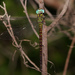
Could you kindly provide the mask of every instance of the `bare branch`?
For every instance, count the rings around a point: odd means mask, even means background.
[[[54,18],[50,12],[46,9],[46,8],[45,6],[45,10],[48,15],[51,19],[52,20],[54,20]]]
[[[21,44],[18,44],[17,40],[16,39],[13,32],[13,29],[12,30],[11,23],[10,23],[10,16],[8,14],[6,9],[5,3],[3,2],[3,6],[0,6],[1,8],[3,8],[4,11],[6,13],[4,14],[6,17],[7,18],[7,22],[6,21],[3,21],[3,23],[7,29],[8,33],[9,33],[13,41],[13,43],[12,42],[13,46],[14,46],[19,49],[18,50],[21,52],[21,55],[24,60],[25,63],[25,58],[28,60],[28,62],[30,62],[34,67],[37,71],[40,71],[40,69],[35,65],[35,63],[33,63],[25,53],[23,50]],[[23,1],[23,0],[22,0]],[[4,7],[3,6],[4,6]],[[14,53],[15,54],[15,53]],[[14,55],[13,56],[14,56]]]
[[[65,13],[67,9],[69,4],[69,0],[66,0],[66,2],[64,6],[62,11],[61,12],[57,17],[48,27],[48,31],[52,29],[62,17]]]
[[[15,55],[17,51],[18,50],[15,50],[13,56],[12,57],[12,61],[14,61]]]
[[[26,8],[27,0],[25,0],[25,5],[23,2],[24,0],[20,0],[21,3],[24,9],[24,13],[25,13],[31,26],[32,28],[32,29],[38,38],[39,38],[39,36],[33,25],[32,21],[30,19]]]
[[[71,39],[72,41],[72,37],[71,34],[67,31],[59,31],[62,32],[68,36],[70,40]]]
[[[34,0],[29,0],[30,3],[35,10],[37,9],[37,5],[35,4]]]
[[[68,54],[66,60],[64,69],[63,74],[64,75],[66,75],[67,70],[70,58],[72,51],[72,50],[74,46],[75,40],[75,36],[74,36],[71,44],[69,49]]]
[[[25,41],[29,42],[29,44],[33,47],[39,46],[40,45],[36,42],[35,41],[32,45],[31,40],[23,39],[21,40],[17,39],[21,42],[20,43],[19,45],[23,44],[21,43]],[[36,49],[38,49],[37,47]]]

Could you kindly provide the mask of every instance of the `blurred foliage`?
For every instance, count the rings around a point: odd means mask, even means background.
[[[12,57],[14,52],[16,49],[16,48],[12,46],[12,40],[11,40],[9,35],[8,34],[7,32],[6,34],[6,29],[2,23],[1,21],[0,23],[0,35],[3,31],[4,33],[5,31],[6,35],[0,36],[0,75],[11,75],[9,74],[14,75],[40,75],[40,73],[34,70],[28,68],[27,69],[25,65],[23,65],[23,60],[20,55],[20,51],[19,53],[18,50],[15,56],[14,61],[12,61]],[[49,60],[53,62],[54,63],[53,67],[52,64],[48,64],[48,68],[49,72],[53,75],[62,75],[65,62],[67,55],[67,53],[69,49],[71,42],[71,40],[63,34],[61,33],[56,33],[54,34],[50,37],[48,39],[48,45],[49,53],[48,51],[49,56]],[[28,39],[32,41],[32,45],[35,42],[39,42],[38,38],[36,37],[31,28],[30,24],[29,24],[27,19],[23,20],[21,20],[11,21],[12,26],[14,30],[15,34],[16,35],[20,38],[18,39]],[[19,0],[4,0],[0,0],[0,4],[2,5],[2,1],[4,1],[6,4],[7,10],[9,15],[14,16],[25,16],[24,12],[23,14],[23,9],[21,5]],[[40,57],[39,54],[39,49],[36,49],[33,47],[27,42],[23,42],[22,44],[25,52],[27,53],[30,58],[35,64],[39,66],[40,63],[39,58]],[[69,61],[68,74],[66,75],[75,75],[75,62],[74,58],[75,60],[74,54],[75,56],[75,48],[74,46],[73,53],[72,51],[70,62]],[[28,4],[28,13],[31,14],[35,14],[35,11],[29,3]],[[36,20],[32,19],[33,22],[37,31],[38,31],[38,26]],[[1,10],[0,13],[3,14],[3,11],[0,9]],[[47,24],[50,24],[50,22],[47,22]],[[24,26],[25,28],[23,31]],[[29,64],[29,65],[33,66],[30,64]]]

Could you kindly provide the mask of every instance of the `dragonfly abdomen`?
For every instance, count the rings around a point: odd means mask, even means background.
[[[39,41],[40,53],[40,67],[42,70],[42,32],[43,20],[43,14],[38,14],[38,18],[39,30]]]
[[[40,68],[42,68],[42,23],[40,23],[39,26],[39,41],[40,53]]]

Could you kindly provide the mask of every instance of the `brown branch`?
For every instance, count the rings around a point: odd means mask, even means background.
[[[62,11],[61,12],[53,22],[48,26],[48,30],[47,31],[51,30],[58,22],[62,17],[65,13],[67,9],[69,4],[69,0],[66,0],[65,4]]]
[[[17,51],[18,50],[15,50],[13,56],[12,57],[12,61],[14,61],[15,55]]]
[[[34,0],[29,0],[30,3],[35,10],[37,9],[37,5],[35,4]]]
[[[43,44],[42,51],[42,68],[43,72],[42,75],[47,75],[43,73],[46,72],[47,72],[47,65],[48,55],[47,42],[47,26],[45,25],[43,25],[42,36],[42,46]]]
[[[43,22],[42,31],[42,52],[41,56],[43,57],[39,57],[42,59],[41,62],[42,60],[41,64],[42,62],[41,67],[42,67],[41,70],[41,72],[42,70],[41,75],[47,75],[48,71],[47,73],[47,64],[48,60],[47,62],[48,58],[48,54],[47,43],[47,28],[45,20],[45,18],[43,18]],[[44,0],[39,0],[39,9],[44,9]]]
[[[72,51],[73,48],[75,43],[75,35],[70,46],[68,53],[66,60],[64,69],[63,74],[64,75],[66,75],[67,70],[70,58]]]
[[[51,20],[54,20],[54,18],[50,12],[45,8],[46,13],[47,13]]]
[[[32,62],[23,50],[21,44],[18,44],[18,43],[14,35],[13,30],[11,26],[10,19],[10,17],[7,12],[6,7],[4,1],[3,3],[3,8],[0,4],[0,7],[4,10],[5,14],[3,15],[5,15],[7,19],[7,23],[6,21],[3,21],[3,23],[7,29],[7,30],[11,37],[13,41],[13,47],[14,45],[17,49],[18,47],[18,49],[21,53],[21,55],[24,61],[24,65],[25,63],[27,65],[25,61],[25,57],[28,61],[29,62],[30,62],[38,72],[39,71],[41,70],[35,65],[36,64]],[[29,68],[30,68],[30,67],[29,66]],[[32,69],[33,69],[33,68],[32,67]]]
[[[38,38],[39,38],[39,36],[34,27],[32,22],[29,17],[26,6],[27,2],[26,4],[27,0],[25,0],[25,5],[23,2],[24,0],[20,0],[21,3],[24,9],[24,13],[25,13],[28,20],[32,28],[32,29]]]
[[[68,36],[68,38],[72,40],[72,38],[71,34],[67,31],[59,31],[62,32]]]

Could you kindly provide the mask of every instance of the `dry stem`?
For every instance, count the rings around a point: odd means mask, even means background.
[[[21,45],[21,41],[20,44],[18,44],[13,32],[13,30],[11,26],[10,19],[10,15],[9,17],[6,9],[5,3],[3,1],[3,6],[0,5],[0,6],[5,12],[4,16],[5,15],[7,19],[7,23],[6,21],[3,21],[3,23],[7,29],[7,30],[11,37],[13,41],[13,47],[14,45],[17,49],[18,47],[18,49],[21,53],[21,55],[24,61],[24,64],[28,67],[34,69],[38,71],[40,71],[40,69],[35,65],[36,64],[32,62],[23,50]],[[28,61],[29,62],[35,67],[29,67],[31,66],[27,65],[27,62],[25,61],[25,57]],[[26,39],[26,41],[27,41],[27,40]]]
[[[21,3],[24,9],[24,13],[25,13],[28,20],[34,32],[39,39],[39,36],[33,25],[33,24],[29,17],[26,6],[27,4],[27,0],[25,0],[25,4],[24,2],[23,4],[24,0],[20,0]]]
[[[72,51],[73,48],[75,43],[75,35],[70,46],[68,53],[66,60],[64,69],[63,74],[64,75],[66,75],[67,70],[70,58]]]
[[[50,30],[55,26],[65,13],[67,9],[69,4],[69,0],[66,0],[66,2],[61,12],[57,17],[48,27],[48,32]]]

